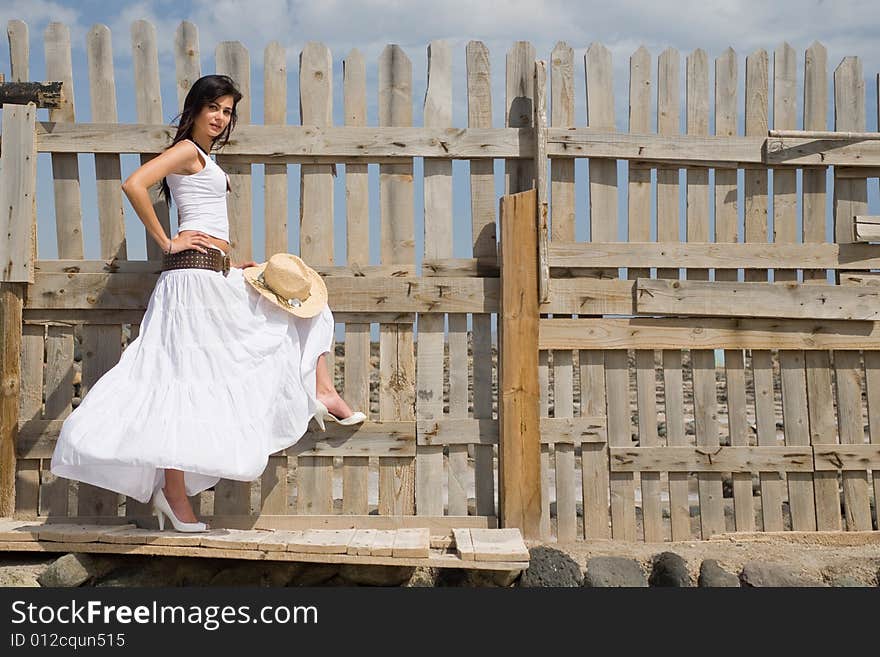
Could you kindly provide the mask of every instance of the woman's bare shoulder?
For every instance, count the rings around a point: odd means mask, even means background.
[[[133,172],[126,181],[126,183],[138,183],[148,187],[157,183],[169,174],[187,175],[198,172],[204,164],[195,144],[187,139],[182,139],[168,148],[152,159],[146,162]]]

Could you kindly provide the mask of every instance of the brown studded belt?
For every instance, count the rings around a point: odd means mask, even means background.
[[[228,255],[224,255],[219,250],[210,248],[206,254],[194,249],[190,249],[171,254],[164,254],[163,259],[162,271],[177,269],[186,269],[190,268],[205,269],[221,272],[227,277],[230,267],[230,259]]]

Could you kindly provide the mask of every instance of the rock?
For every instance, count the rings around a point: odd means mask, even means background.
[[[216,573],[209,582],[209,586],[228,586],[232,587],[243,586],[276,587],[286,586],[298,573],[300,569],[300,564],[244,562],[242,563],[234,563]]]
[[[544,546],[540,546],[529,549],[530,557],[529,567],[523,572],[519,579],[519,587],[579,587],[583,582],[583,575],[578,564],[565,553],[553,548]]]
[[[665,587],[692,587],[693,583],[692,579],[688,571],[686,562],[681,556],[673,552],[666,551],[657,555],[653,559],[652,570],[649,582],[650,586]]]
[[[415,568],[414,572],[405,586],[410,587],[436,587],[438,576],[437,569],[420,566]]]
[[[53,562],[38,576],[37,580],[42,587],[77,587],[88,581],[104,575],[118,566],[118,561],[111,559],[94,557],[86,553],[69,553],[60,557]]]
[[[867,586],[849,575],[840,575],[833,578],[830,583],[830,586],[835,587],[863,587]]]
[[[303,564],[302,570],[294,576],[287,586],[304,587],[321,585],[337,575],[339,572],[339,566],[332,564]]]
[[[740,583],[739,578],[734,574],[724,570],[716,560],[712,559],[708,559],[703,561],[701,565],[698,583],[699,587],[739,587]]]
[[[583,581],[583,586],[588,587],[648,587],[648,581],[640,564],[635,560],[622,557],[606,556],[592,557],[587,563],[586,571]]]
[[[345,564],[339,568],[339,575],[350,584],[372,586],[400,586],[409,581],[413,575],[416,567],[377,565],[373,566],[369,565]]]
[[[81,370],[76,370],[75,369],[73,378],[72,383],[74,386],[81,385],[82,379],[82,375]]]
[[[3,567],[0,571],[0,587],[40,587],[37,574],[26,570],[12,569]]]
[[[521,576],[522,570],[483,570],[473,569],[467,571],[467,575],[468,585],[475,587],[501,587],[506,588],[512,586],[515,581]]]
[[[820,582],[804,577],[788,566],[774,563],[754,562],[747,562],[743,567],[740,578],[743,587],[814,587],[825,586]]]

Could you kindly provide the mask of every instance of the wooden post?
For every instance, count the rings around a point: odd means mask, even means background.
[[[0,333],[2,340],[0,347],[0,517],[11,517],[15,507],[16,440],[18,428],[20,392],[20,357],[22,338],[22,317],[23,301],[27,283],[33,283],[35,253],[36,249],[35,215],[36,161],[35,104],[29,103],[23,106],[8,104],[4,106],[2,121],[3,148],[0,154],[0,218],[0,233],[12,237],[0,241]]]
[[[519,527],[526,539],[539,538],[541,511],[540,453],[538,367],[538,315],[537,258],[536,191],[530,190],[516,194],[502,197],[500,204],[501,225],[500,264],[501,268],[500,345],[499,461],[500,479],[499,499],[501,524],[505,527]]]

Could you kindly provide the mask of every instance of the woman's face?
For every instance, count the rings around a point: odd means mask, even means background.
[[[207,103],[203,108],[196,120],[196,128],[211,139],[215,139],[225,130],[231,119],[233,107],[233,95],[225,95]]]

